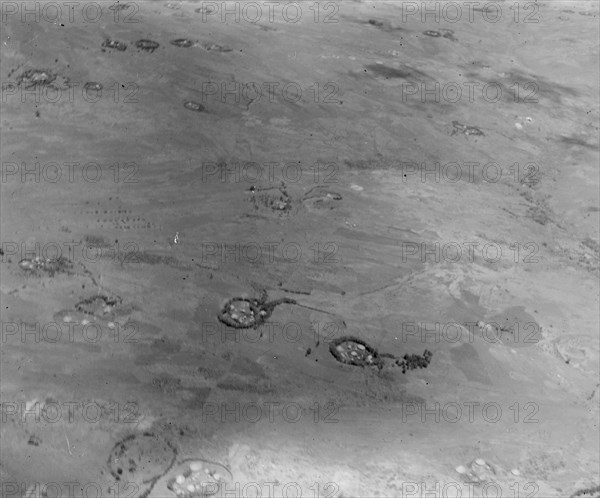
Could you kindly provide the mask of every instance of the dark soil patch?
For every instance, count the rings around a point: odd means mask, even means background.
[[[598,149],[598,145],[589,144],[584,140],[578,137],[573,136],[571,137],[564,136],[560,136],[559,140],[563,143],[569,145],[578,146],[588,148],[595,150]]]
[[[587,248],[592,250],[597,256],[600,255],[600,244],[594,240],[588,237],[581,242],[583,246]]]
[[[89,234],[84,237],[83,241],[86,246],[91,247],[104,248],[111,247],[111,243],[105,238],[106,237],[94,235]]]
[[[406,67],[399,69],[384,65],[385,64],[373,64],[366,66],[366,69],[372,71],[376,76],[383,77],[386,79],[400,79],[421,81],[429,78],[426,74],[420,71]]]
[[[182,267],[181,263],[173,256],[167,255],[154,254],[144,251],[134,251],[124,256],[123,263],[138,263],[152,265],[165,265],[175,267]]]
[[[553,82],[536,75],[515,71],[506,73],[503,73],[501,78],[492,80],[487,78],[482,80],[485,83],[497,86],[501,91],[502,101],[512,103],[529,103],[538,104],[543,97],[556,104],[561,104],[565,96],[574,97],[580,96],[578,91],[571,87]]]
[[[130,8],[130,4],[126,3],[120,4],[122,3],[117,3],[108,7],[109,10],[118,11],[126,10],[126,9]]]
[[[176,391],[181,388],[181,379],[172,376],[167,374],[163,374],[153,378],[152,381],[152,386],[158,390],[164,393],[171,393]]]
[[[384,32],[389,33],[395,33],[404,32],[405,30],[404,28],[396,27],[389,23],[388,23],[374,19],[369,19],[366,21],[359,21],[359,23],[364,25],[373,26]]]
[[[269,380],[252,377],[235,375],[231,373],[226,375],[223,379],[220,379],[217,385],[217,388],[227,391],[236,391],[248,393],[262,394],[266,394],[274,391]]]
[[[528,209],[527,216],[537,223],[544,226],[549,222],[553,221],[544,208],[540,206],[533,206]]]
[[[355,159],[351,160],[349,159],[345,159],[343,164],[351,170],[366,170],[389,169],[389,164],[383,164],[380,160],[376,159],[367,160],[363,159]]]
[[[151,345],[151,350],[158,354],[172,354],[177,352],[181,350],[181,344],[178,342],[167,337],[163,337],[154,340]]]
[[[600,498],[600,485],[596,486],[580,490],[579,490],[572,494],[570,498]]]

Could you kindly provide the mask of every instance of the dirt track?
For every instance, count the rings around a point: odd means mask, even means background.
[[[120,496],[171,496],[166,483],[186,458],[211,460],[229,468],[238,496],[252,496],[251,482],[266,496],[282,496],[296,484],[302,496],[416,496],[437,486],[437,496],[491,496],[497,486],[505,496],[563,497],[598,485],[599,301],[598,6],[591,2],[548,2],[516,12],[512,2],[497,2],[503,16],[492,24],[478,11],[453,23],[409,15],[403,2],[353,2],[304,4],[300,22],[287,22],[280,11],[257,22],[221,22],[220,13],[197,11],[212,2],[144,2],[118,12],[101,3],[103,17],[94,24],[75,11],[74,22],[22,21],[19,12],[2,20],[2,219],[1,495],[12,498],[57,482],[65,497],[72,481],[76,496],[114,496],[116,475]],[[291,297],[299,304],[281,303],[258,328],[229,329],[216,318],[231,297],[258,299],[265,290],[271,300]],[[327,344],[342,336],[359,337],[384,356],[382,369],[337,363]],[[54,271],[23,269],[20,260],[60,256],[71,264]],[[402,372],[393,358],[433,351],[429,367]],[[154,51],[136,48],[136,40],[157,41]],[[127,44],[124,51],[102,45],[109,39]],[[119,458],[119,441],[129,441]]]

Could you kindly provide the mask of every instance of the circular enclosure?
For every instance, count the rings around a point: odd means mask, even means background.
[[[101,83],[95,82],[86,82],[84,85],[84,89],[87,91],[95,91],[99,92],[103,89],[103,85]]]
[[[186,109],[197,112],[201,112],[205,110],[205,108],[202,104],[192,101],[185,101],[183,105]]]
[[[241,298],[237,297],[230,300],[225,304],[218,316],[218,319],[223,323],[233,328],[250,328],[256,326],[262,319],[261,310],[256,301],[251,299]]]
[[[138,40],[135,44],[136,48],[140,50],[146,51],[151,53],[155,51],[160,45],[156,42],[151,40],[145,39],[140,39],[142,40]]]
[[[205,50],[209,51],[224,52],[222,53],[231,52],[234,50],[230,47],[229,47],[214,43],[203,43],[202,46]]]
[[[181,464],[173,468],[167,476],[166,488],[180,498],[203,498],[216,495],[222,488],[224,484],[227,486],[233,477],[230,470],[224,465],[202,459],[186,459],[181,462]]]
[[[181,39],[177,39],[173,40],[170,41],[171,44],[176,46],[186,48],[190,47],[194,45],[194,42],[188,39],[182,38]]]
[[[110,314],[122,304],[122,298],[118,296],[110,297],[103,295],[96,295],[80,301],[75,306],[75,310],[89,315],[102,316]]]
[[[107,48],[114,49],[120,51],[125,51],[127,47],[128,46],[124,43],[116,40],[107,39],[103,42],[102,46]]]
[[[39,258],[35,258],[31,260],[29,259],[25,259],[21,260],[18,264],[21,269],[25,271],[35,271],[35,270],[43,268],[43,264],[41,260]]]
[[[57,273],[68,273],[72,274],[73,267],[73,263],[66,258],[61,256],[61,257],[53,259],[36,257],[32,259],[22,259],[18,264],[21,269],[25,271],[38,273],[42,271],[45,272],[51,276],[53,276]]]
[[[17,83],[21,86],[27,89],[51,85],[56,79],[57,75],[49,70],[35,69],[31,69],[23,72],[17,79]]]
[[[116,443],[112,449],[107,460],[107,466],[112,477],[116,482],[131,483],[143,483],[147,485],[147,489],[140,496],[148,496],[158,479],[164,476],[175,464],[177,451],[169,441],[149,432],[128,436]]]
[[[364,341],[355,337],[349,336],[344,336],[329,343],[329,349],[331,353],[337,361],[346,364],[356,366],[380,366],[380,361],[378,352]]]
[[[252,194],[248,199],[252,204],[255,211],[267,212],[281,216],[288,214],[292,209],[292,199],[285,187],[278,187],[258,188],[254,186],[249,190]]]

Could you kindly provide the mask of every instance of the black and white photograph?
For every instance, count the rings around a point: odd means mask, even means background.
[[[591,0],[0,0],[0,498],[600,498],[600,2]]]

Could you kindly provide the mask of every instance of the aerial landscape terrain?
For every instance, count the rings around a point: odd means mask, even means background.
[[[1,2],[1,80],[0,285],[0,497],[198,498],[207,497],[600,497],[600,5],[592,0],[406,1],[402,0],[226,1],[87,1],[75,2]]]

